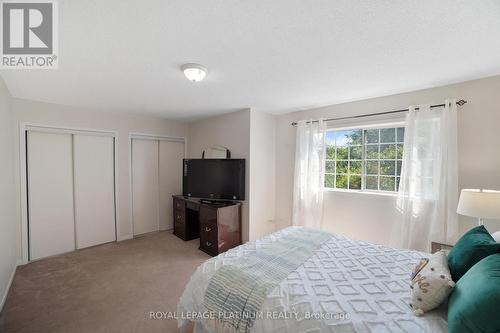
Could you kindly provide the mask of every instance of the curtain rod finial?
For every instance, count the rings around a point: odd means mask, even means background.
[[[462,99],[456,102],[456,104],[459,104],[457,105],[462,106],[467,103],[467,101]]]

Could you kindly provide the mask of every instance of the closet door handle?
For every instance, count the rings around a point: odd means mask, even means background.
[[[207,227],[205,229],[206,232],[210,232],[211,230],[211,228]]]

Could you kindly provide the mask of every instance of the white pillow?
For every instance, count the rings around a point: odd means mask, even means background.
[[[421,262],[417,266],[411,281],[411,306],[414,310],[415,315],[419,316],[439,306],[444,301],[445,301],[455,285],[452,280],[447,261],[446,253],[442,250],[431,255],[429,259]]]
[[[500,231],[498,231],[492,234],[491,235],[497,243],[500,243]]]

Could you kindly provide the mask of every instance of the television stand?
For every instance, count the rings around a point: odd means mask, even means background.
[[[204,201],[207,199],[193,198],[186,198],[181,195],[173,195],[174,235],[184,240],[190,240],[200,237],[200,242],[199,249],[210,255],[215,256],[242,243],[241,236],[241,203],[236,201],[225,202],[216,200],[208,200],[209,204]]]

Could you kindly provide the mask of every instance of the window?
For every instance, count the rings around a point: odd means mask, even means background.
[[[394,192],[398,190],[401,172],[404,136],[404,127],[390,127],[388,128],[377,128],[338,130],[327,131],[326,138],[327,145],[325,171],[325,187],[335,189],[358,190]]]

